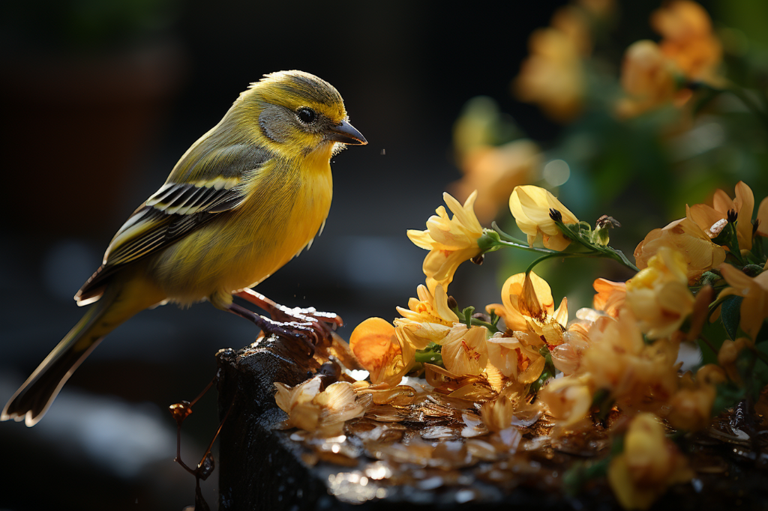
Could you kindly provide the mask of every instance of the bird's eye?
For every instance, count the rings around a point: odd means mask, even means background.
[[[317,119],[317,115],[315,111],[307,107],[302,107],[296,112],[299,119],[302,123],[307,124],[311,124]]]

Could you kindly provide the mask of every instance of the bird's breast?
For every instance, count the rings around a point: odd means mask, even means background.
[[[314,238],[328,215],[332,197],[332,178],[328,159],[323,164],[306,157],[303,161],[277,160],[247,183],[247,199],[236,210],[220,214],[216,219],[169,248],[160,260],[158,269],[165,287],[172,300],[183,303],[198,301],[211,295],[229,293],[258,284],[276,271],[296,255]]]

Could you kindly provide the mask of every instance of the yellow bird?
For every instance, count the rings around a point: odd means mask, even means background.
[[[108,333],[141,310],[169,302],[186,305],[206,299],[218,308],[246,317],[268,332],[294,333],[308,327],[302,323],[281,325],[233,303],[233,293],[251,301],[282,319],[291,319],[290,310],[277,305],[249,289],[264,280],[308,246],[321,229],[328,214],[332,197],[330,158],[348,144],[367,144],[365,137],[350,124],[342,98],[333,86],[313,75],[297,70],[271,73],[242,93],[218,124],[194,143],[176,164],[164,185],[133,213],[112,239],[101,266],[74,296],[79,306],[96,302],[32,374],[4,407],[0,420],[23,420],[31,427],[39,421],[71,374]]]

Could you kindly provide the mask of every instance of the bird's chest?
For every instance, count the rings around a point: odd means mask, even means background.
[[[282,266],[303,249],[318,232],[329,212],[332,198],[332,181],[330,167],[326,161],[325,166],[316,166],[308,168],[296,166],[275,171],[272,176],[268,176],[254,189],[239,215],[238,223],[244,226],[245,230],[243,238],[245,244],[238,249],[250,262],[254,272],[250,278],[252,283],[262,280]]]

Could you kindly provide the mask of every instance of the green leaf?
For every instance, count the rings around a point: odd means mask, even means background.
[[[736,340],[740,319],[740,308],[743,298],[735,296],[725,300],[721,306],[721,320],[727,333],[732,340]]]

